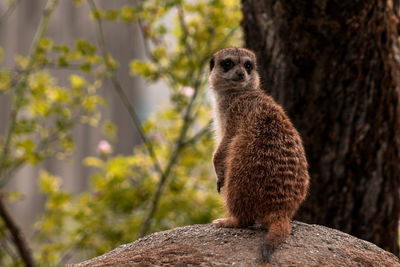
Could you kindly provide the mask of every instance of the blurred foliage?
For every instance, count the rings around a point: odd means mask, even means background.
[[[99,128],[100,116],[98,106],[106,102],[96,93],[106,79],[110,79],[128,109],[142,136],[143,144],[136,147],[131,155],[125,156],[112,154],[112,144],[116,144],[116,126],[110,121],[102,122],[102,130],[106,139],[99,148],[99,156],[85,158],[84,164],[95,169],[88,190],[77,195],[62,189],[62,179],[44,170],[40,173],[39,182],[40,189],[47,197],[44,213],[35,225],[37,232],[34,240],[28,240],[38,266],[50,266],[61,265],[74,256],[89,258],[110,250],[120,244],[130,242],[144,234],[187,224],[208,223],[222,212],[221,201],[215,189],[215,177],[211,164],[213,143],[209,129],[211,107],[206,95],[208,61],[213,52],[223,47],[235,45],[240,46],[240,28],[241,14],[238,0],[205,0],[193,1],[171,0],[148,0],[110,10],[99,9],[93,1],[74,0],[76,7],[88,4],[91,10],[90,16],[96,24],[99,38],[97,45],[78,38],[73,47],[57,43],[45,35],[50,16],[57,4],[58,0],[50,0],[32,46],[29,56],[15,55],[16,68],[0,67],[0,96],[12,99],[12,113],[6,134],[0,137],[0,183],[1,189],[11,179],[17,170],[26,164],[37,164],[47,158],[56,156],[61,159],[73,152],[74,144],[71,132],[78,123],[86,123]],[[108,36],[103,36],[102,25],[105,21],[138,25],[142,31],[147,60],[132,60],[130,73],[145,78],[149,83],[163,81],[170,90],[170,101],[144,123],[140,125],[135,119],[134,108],[126,98],[116,76],[119,65],[105,49]],[[21,261],[2,220],[0,220],[0,265],[21,265]],[[72,72],[68,85],[60,85],[51,70],[67,69]],[[6,192],[8,201],[17,201],[20,197],[19,192]],[[0,47],[0,60],[5,52]]]

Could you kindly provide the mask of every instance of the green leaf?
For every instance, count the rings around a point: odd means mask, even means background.
[[[105,136],[109,139],[113,141],[116,139],[117,130],[117,126],[112,122],[108,120],[104,122],[103,127],[103,131],[102,131]]]
[[[158,75],[157,71],[155,66],[148,62],[137,60],[132,60],[130,64],[130,74],[133,75],[140,75],[146,78],[153,80],[157,79]]]
[[[22,199],[22,195],[21,192],[17,191],[10,191],[9,193],[8,191],[7,197],[8,201],[12,203],[18,201]]]
[[[51,50],[53,45],[53,41],[51,39],[47,38],[44,38],[40,40],[38,44],[38,49],[41,50],[46,51],[46,52]]]
[[[96,168],[102,169],[104,166],[104,162],[102,160],[95,157],[86,157],[84,160],[84,164],[87,166],[94,167],[98,167]]]
[[[91,43],[87,41],[82,39],[78,39],[76,42],[76,47],[77,51],[78,51],[84,55],[94,55],[96,52],[96,47],[91,44]]]
[[[52,102],[67,103],[70,99],[70,97],[68,91],[64,88],[55,86],[49,93],[48,96],[49,100],[54,101]]]
[[[17,64],[21,69],[25,69],[28,65],[29,61],[29,58],[18,55],[16,55],[15,60]]]
[[[18,134],[25,134],[30,133],[36,130],[37,128],[36,121],[32,119],[26,118],[22,118],[16,121],[15,133]]]
[[[41,171],[40,173],[39,180],[39,187],[41,191],[42,192],[48,194],[54,193],[58,191],[60,187],[61,183],[61,179],[52,175],[49,173],[45,171]]]
[[[110,21],[112,21],[116,20],[119,15],[120,11],[119,9],[110,9],[112,10],[107,10],[105,13],[105,18]]]
[[[117,69],[118,67],[118,62],[116,61],[115,60],[108,52],[105,56],[105,63],[107,67],[113,70]]]
[[[30,154],[34,152],[35,145],[33,141],[33,140],[29,139],[29,138],[22,140],[17,143],[17,147],[21,148],[24,152],[26,154]]]
[[[67,137],[60,140],[60,143],[64,151],[69,152],[71,152],[75,147],[75,145],[71,137]]]
[[[123,22],[132,22],[135,18],[136,20],[135,13],[135,8],[132,6],[123,6],[120,13],[120,17]]]
[[[0,93],[6,93],[10,92],[11,88],[10,85],[11,81],[11,77],[9,72],[7,69],[3,69],[1,70],[0,71]]]
[[[92,65],[89,63],[87,62],[85,63],[80,66],[80,70],[81,70],[86,73],[88,74],[90,73],[92,69]]]
[[[76,7],[80,6],[83,2],[83,0],[74,0],[74,3]]]
[[[65,56],[61,56],[60,58],[59,56],[57,63],[59,67],[67,67],[69,64],[67,58]]]
[[[69,78],[71,86],[74,89],[80,89],[85,86],[86,86],[86,82],[85,79],[78,75],[74,74],[71,74]]]
[[[69,51],[69,47],[65,45],[54,45],[53,47],[53,51],[65,53],[63,54],[67,54]]]
[[[97,9],[95,10],[91,10],[91,14],[92,18],[97,20],[100,19],[104,18],[105,16],[105,12],[103,10]]]
[[[121,178],[125,177],[128,175],[130,175],[131,171],[129,167],[130,163],[128,159],[121,156],[116,156],[118,157],[113,158],[108,162],[107,166],[107,170],[108,174],[112,177],[116,177]]]
[[[153,51],[153,55],[159,60],[167,55],[167,51],[166,47],[162,46],[157,46]]]
[[[82,105],[86,110],[91,112],[94,111],[97,106],[98,105],[103,103],[102,98],[97,95],[93,95],[91,96],[87,96],[83,98]]]

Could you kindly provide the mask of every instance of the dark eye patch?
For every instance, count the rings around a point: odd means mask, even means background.
[[[223,60],[220,62],[221,67],[223,68],[225,72],[229,71],[234,65],[234,61],[233,63],[232,59],[228,58]]]
[[[246,70],[248,73],[249,75],[250,73],[253,69],[254,68],[253,64],[249,61],[246,61],[244,64],[244,66]]]
[[[210,61],[209,63],[210,71],[214,68],[215,63],[214,56]]]

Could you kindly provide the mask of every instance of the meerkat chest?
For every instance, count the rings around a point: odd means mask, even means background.
[[[227,110],[229,105],[227,103],[226,99],[222,98],[221,96],[215,95],[214,101],[213,116],[213,127],[214,129],[216,142],[219,143],[225,134],[226,133],[227,123]]]
[[[223,134],[223,129],[225,129],[226,125],[226,121],[219,110],[218,107],[215,107],[213,111],[213,127],[214,129],[216,142],[218,143],[221,141]]]
[[[214,125],[215,137],[218,144],[220,142],[222,138],[231,138],[234,136],[238,126],[237,119],[239,117],[238,114],[232,114],[232,106],[225,102],[221,103],[220,101],[219,105],[216,105],[214,109]]]

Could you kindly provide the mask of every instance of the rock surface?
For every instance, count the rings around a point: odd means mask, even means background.
[[[257,227],[250,229],[233,229],[221,228],[217,229],[210,225],[192,225],[152,234],[129,244],[122,245],[110,252],[82,263],[69,265],[70,267],[99,266],[261,266],[259,249],[266,235],[266,230]],[[292,222],[293,232],[283,244],[273,254],[270,263],[264,266],[375,266],[400,266],[400,260],[394,255],[382,249],[371,243],[359,239],[339,231],[318,225],[310,225],[296,221]]]

